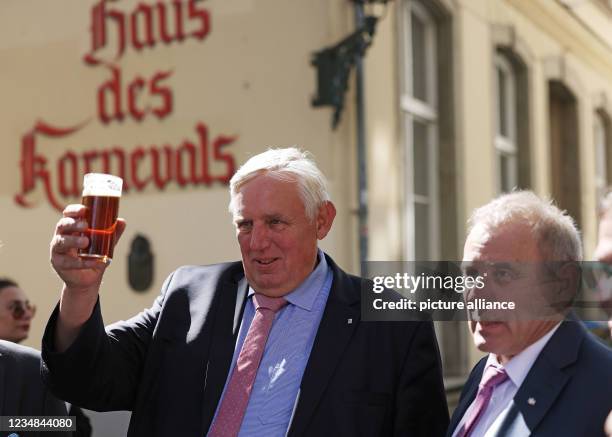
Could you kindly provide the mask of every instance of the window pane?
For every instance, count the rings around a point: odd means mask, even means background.
[[[415,210],[415,260],[421,260],[419,261],[429,260],[430,255],[429,246],[430,223],[431,219],[429,215],[430,206],[426,204],[415,202],[414,206]]]
[[[506,94],[507,85],[506,84],[506,73],[502,69],[498,67],[497,69],[498,87],[498,133],[504,137],[508,137],[509,132],[508,123],[508,115],[506,110],[507,106],[507,101],[508,97]]]
[[[411,16],[412,62],[412,75],[413,83],[412,92],[413,96],[422,101],[427,101],[427,92],[426,88],[427,80],[426,74],[427,70],[426,57],[426,37],[425,32],[426,30],[425,23],[412,11]]]
[[[419,195],[428,196],[429,194],[429,172],[430,162],[428,150],[427,125],[424,123],[414,119],[413,126],[413,142],[414,184],[414,193]]]

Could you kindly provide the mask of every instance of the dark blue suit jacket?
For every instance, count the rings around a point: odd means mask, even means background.
[[[228,374],[248,288],[241,262],[201,267],[193,266],[180,268],[167,279],[160,295],[152,307],[130,320],[112,325],[105,332],[98,304],[77,339],[66,352],[59,354],[54,352],[53,339],[57,310],[51,316],[43,341],[43,373],[48,384],[55,393],[76,404],[94,410],[133,410],[128,437],[203,437],[208,430]],[[346,274],[327,257],[334,276],[331,290],[302,381],[300,397],[290,428],[289,436],[443,436],[448,424],[448,414],[442,380],[440,360],[432,322],[360,322],[360,296],[363,279]]]
[[[39,352],[31,348],[6,341],[0,340],[0,416],[67,416],[65,403],[55,398],[45,387],[40,376],[41,361]],[[15,432],[22,437],[55,436],[71,436],[72,432],[45,432],[31,431],[27,432],[17,431]],[[10,433],[6,431],[0,431],[0,436],[4,437]]]
[[[566,436],[579,437],[604,436],[603,428],[606,417],[612,409],[612,351],[594,338],[587,332],[579,321],[567,320],[562,323],[541,352],[514,398],[510,413],[502,426],[499,436],[511,436],[510,430],[520,414],[533,436],[551,437]],[[459,404],[453,415],[447,436],[451,436],[467,409],[474,399],[480,382],[486,361],[486,356],[473,369],[464,387]],[[531,397],[535,402],[527,402]]]

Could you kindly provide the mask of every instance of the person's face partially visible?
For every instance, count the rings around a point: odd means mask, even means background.
[[[551,329],[557,322],[538,317],[550,304],[546,296],[547,280],[544,275],[542,267],[544,259],[530,230],[525,224],[507,224],[491,231],[477,225],[470,233],[464,246],[464,266],[466,274],[473,276],[480,275],[485,277],[485,287],[479,290],[474,288],[467,292],[466,299],[484,298],[490,301],[514,301],[518,310],[504,313],[504,318],[492,313],[482,312],[477,320],[470,319],[469,325],[472,332],[475,345],[479,350],[497,355],[502,364],[535,342]],[[533,318],[527,311],[533,310]]]
[[[34,313],[33,309],[30,305],[24,292],[19,287],[9,286],[0,290],[0,339],[18,343],[24,340],[28,337],[30,326]]]
[[[598,241],[594,256],[595,260],[603,263],[612,264],[612,210],[607,210],[602,216],[599,224]],[[610,300],[610,302],[604,302],[612,304],[612,299],[607,298],[610,294],[610,290],[602,290],[602,294],[606,301]],[[609,287],[612,285],[610,280],[604,279],[603,282],[605,287]],[[612,318],[608,323],[611,336],[612,334]]]
[[[297,287],[312,271],[316,263],[317,241],[326,235],[332,222],[327,223],[325,207],[321,207],[314,220],[308,220],[302,199],[299,194],[297,183],[292,181],[282,181],[268,175],[262,174],[247,182],[240,190],[235,199],[234,221],[245,273],[250,285],[256,292],[275,297],[285,295]]]

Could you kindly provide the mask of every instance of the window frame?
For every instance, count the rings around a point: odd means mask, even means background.
[[[418,0],[404,0],[401,4],[400,21],[401,33],[401,57],[400,105],[403,149],[405,166],[409,171],[405,174],[403,203],[404,251],[406,260],[415,260],[417,256],[416,239],[416,205],[420,204],[429,206],[429,226],[427,255],[428,259],[438,259],[440,252],[438,159],[439,161],[438,138],[439,134],[437,101],[438,97],[437,80],[437,23],[432,13]],[[412,24],[413,14],[423,23],[424,33],[424,43],[426,88],[425,93],[426,101],[414,97],[413,63]],[[428,161],[427,165],[428,179],[428,195],[415,194],[414,177],[414,122],[424,123],[426,127]]]
[[[497,193],[508,191],[515,187],[519,186],[519,177],[518,162],[519,150],[517,142],[518,133],[517,120],[517,94],[518,90],[516,72],[512,62],[503,54],[496,51],[494,58],[494,66],[493,70],[494,84],[495,133],[494,137],[495,159],[494,167],[498,176],[496,182]],[[502,157],[508,159],[509,169],[506,173],[508,180],[502,180],[503,174],[500,164]],[[500,85],[499,81],[500,71],[504,76],[504,94],[506,98],[503,104],[503,112],[500,94]],[[505,124],[507,128],[507,135],[503,135],[501,123]],[[505,120],[501,121],[503,113]]]

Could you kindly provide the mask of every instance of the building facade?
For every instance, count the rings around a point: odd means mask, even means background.
[[[612,179],[611,148],[612,76],[612,4],[607,0],[402,0],[363,5],[366,13],[378,17],[376,29],[364,59],[363,125],[357,123],[356,85],[352,76],[337,129],[331,127],[332,110],[310,105],[317,86],[316,70],[310,65],[313,54],[354,32],[354,3],[347,0],[272,0],[60,1],[6,0],[0,6],[0,114],[2,119],[0,162],[0,274],[15,278],[40,308],[28,344],[38,348],[44,325],[59,295],[59,281],[48,264],[48,244],[63,205],[79,201],[81,176],[88,171],[109,171],[123,176],[127,185],[119,211],[129,224],[105,278],[101,298],[106,323],[127,318],[151,304],[166,276],[179,265],[215,263],[240,258],[228,210],[227,181],[235,169],[249,157],[270,147],[296,144],[311,151],[327,176],[338,211],[335,226],[322,245],[345,270],[359,272],[357,131],[364,128],[366,158],[369,260],[460,260],[467,220],[472,210],[500,193],[520,186],[552,197],[575,217],[582,231],[587,259],[596,242],[596,197]],[[461,382],[477,358],[464,323],[439,322],[437,326],[448,383]],[[134,291],[129,282],[130,255],[135,256],[137,236],[146,237],[152,256],[153,278],[144,291]]]
[[[460,260],[470,211],[501,193],[517,188],[527,188],[552,198],[575,218],[583,236],[586,260],[594,249],[597,227],[596,205],[598,196],[610,180],[610,100],[612,96],[612,9],[609,1],[491,0],[404,0],[390,3],[366,61],[366,86],[371,250],[368,257],[378,260]],[[462,379],[481,354],[473,349],[465,326],[441,321],[437,325],[449,385]]]

